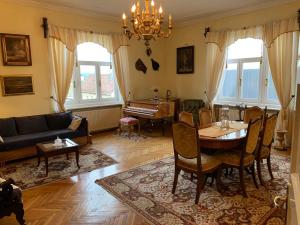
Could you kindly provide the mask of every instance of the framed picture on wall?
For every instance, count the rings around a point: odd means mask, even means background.
[[[31,66],[32,64],[30,45],[30,40],[29,35],[9,34],[0,33],[1,42],[3,62],[4,66]]]
[[[177,48],[177,74],[190,74],[194,73],[194,46],[187,46],[189,47],[185,47]]]
[[[31,75],[13,75],[11,76],[1,76],[1,82],[2,92],[3,96],[7,96],[22,95],[34,94],[33,84],[33,80]]]

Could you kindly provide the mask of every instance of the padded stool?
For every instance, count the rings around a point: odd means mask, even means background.
[[[121,135],[122,129],[125,127],[127,127],[129,131],[129,136],[128,134],[129,139],[131,137],[131,133],[133,129],[134,131],[134,126],[137,125],[138,127],[138,134],[140,137],[140,123],[138,119],[131,117],[123,117],[125,118],[121,118],[119,122],[119,135]]]

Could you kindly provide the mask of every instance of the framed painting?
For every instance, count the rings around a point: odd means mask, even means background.
[[[1,80],[2,92],[3,96],[7,96],[22,95],[34,94],[33,83],[32,76],[30,75],[17,75],[15,76],[1,76]]]
[[[194,73],[194,46],[187,46],[189,47],[185,47],[177,48],[177,74],[190,74]]]
[[[10,34],[6,34],[2,33],[0,35],[2,48],[3,64],[6,66],[31,66],[32,64],[30,45],[30,39],[29,35]]]

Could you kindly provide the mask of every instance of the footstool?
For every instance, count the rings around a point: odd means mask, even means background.
[[[134,126],[137,125],[138,127],[138,134],[140,137],[140,123],[138,119],[131,117],[123,117],[125,118],[121,118],[119,122],[119,135],[121,135],[121,133],[123,129],[123,128],[127,128],[129,131],[128,137],[130,138],[131,137],[131,133],[133,129],[134,131]]]

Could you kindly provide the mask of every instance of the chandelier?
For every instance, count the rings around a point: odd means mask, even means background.
[[[164,18],[162,6],[156,8],[154,0],[150,1],[151,0],[145,0],[145,8],[140,12],[140,4],[138,0],[131,8],[131,17],[130,21],[132,24],[132,31],[128,28],[127,23],[127,18],[124,12],[122,17],[123,21],[123,25],[122,28],[124,29],[124,33],[130,40],[133,35],[138,40],[144,40],[147,48],[146,52],[149,57],[151,55],[150,40],[156,40],[159,38],[167,38],[170,36],[172,28],[172,17],[173,16],[169,15],[168,31],[163,31],[162,26]]]

